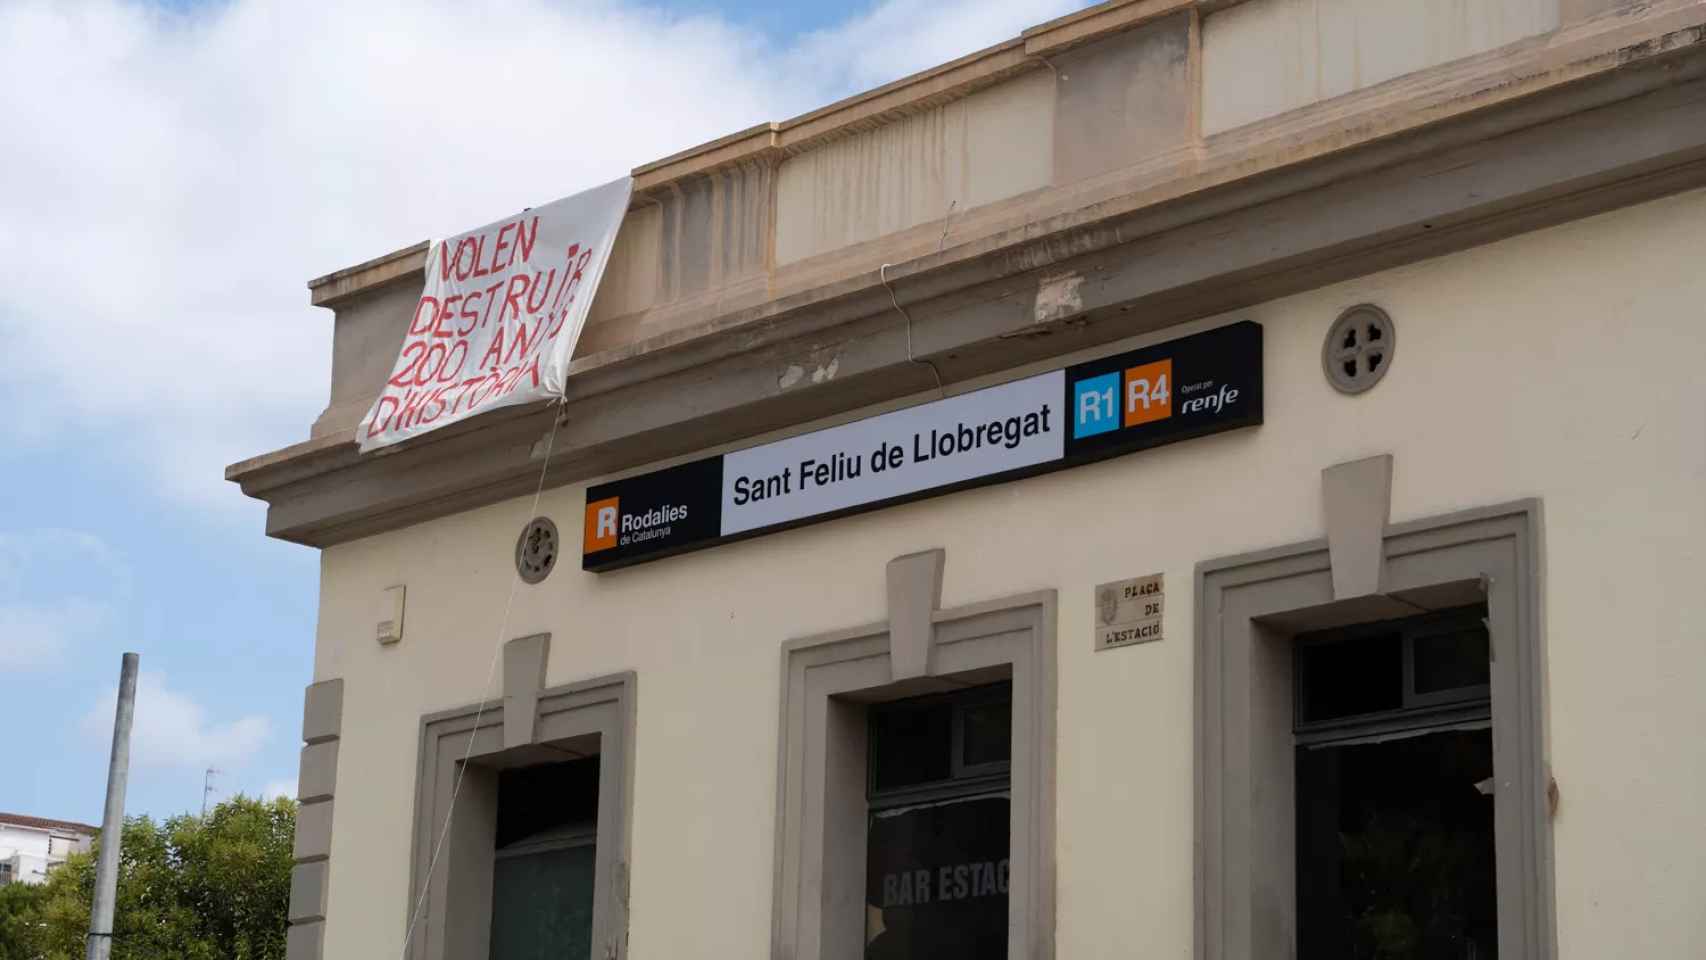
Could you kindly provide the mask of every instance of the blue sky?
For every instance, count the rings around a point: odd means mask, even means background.
[[[763,120],[783,118],[1017,34],[1021,29],[1084,5],[1081,0],[894,0],[847,2],[544,0],[372,0],[359,4],[261,0],[166,4],[119,0],[7,0],[0,7],[0,224],[0,602],[0,811],[98,822],[120,653],[137,650],[143,662],[128,810],[163,816],[199,807],[205,769],[219,768],[216,796],[294,790],[302,688],[310,678],[318,584],[318,553],[263,537],[264,510],[221,479],[226,464],[303,439],[327,399],[331,314],[308,306],[305,280],[433,235],[455,232],[616,177],[628,168]]]
[[[784,39],[804,32],[831,27],[844,18],[859,5],[838,3],[774,2],[767,0],[751,0],[719,3],[714,0],[697,0],[673,5],[678,9],[697,15],[722,15],[734,22],[753,27],[775,37]]]
[[[719,17],[737,25],[754,29],[783,41],[798,34],[833,26],[858,13],[868,11],[874,5],[857,3],[759,0],[680,0],[676,2],[655,5],[683,16],[700,16]],[[217,0],[161,0],[160,6],[171,10],[191,12],[217,5]]]

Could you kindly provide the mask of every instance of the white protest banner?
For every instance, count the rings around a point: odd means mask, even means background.
[[[632,179],[624,178],[430,245],[425,268],[426,282],[395,365],[378,398],[357,429],[362,452],[390,445],[499,407],[553,398],[563,392],[567,369],[630,198]]]

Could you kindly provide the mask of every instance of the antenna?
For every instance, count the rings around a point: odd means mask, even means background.
[[[207,813],[208,801],[215,789],[213,781],[216,776],[222,774],[221,770],[212,767],[205,769],[203,794],[201,811],[201,815],[204,819]]]

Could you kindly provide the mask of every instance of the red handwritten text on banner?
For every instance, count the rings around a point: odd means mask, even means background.
[[[430,245],[424,286],[397,360],[383,390],[357,430],[361,451],[393,444],[490,409],[560,396],[570,361],[628,201],[632,182],[623,179]]]

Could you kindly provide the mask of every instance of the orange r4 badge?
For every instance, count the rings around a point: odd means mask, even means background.
[[[1172,366],[1169,358],[1127,369],[1124,374],[1124,386],[1125,390],[1123,426],[1129,427],[1171,417],[1171,394]]]
[[[584,545],[583,552],[588,554],[612,548],[617,545],[619,521],[619,497],[587,503],[583,539]]]

